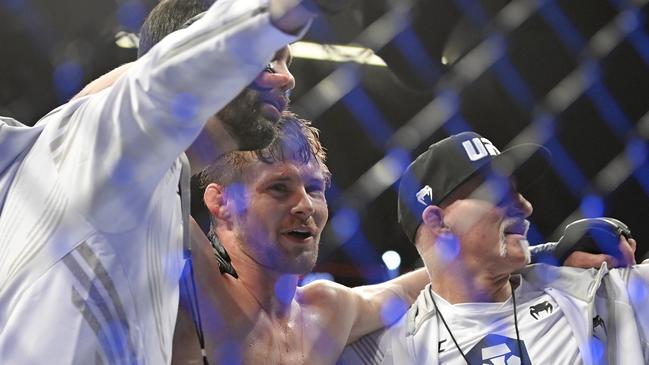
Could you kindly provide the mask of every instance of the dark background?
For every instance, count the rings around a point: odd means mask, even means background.
[[[403,272],[416,265],[417,254],[396,224],[396,177],[407,164],[433,142],[460,131],[473,128],[502,149],[513,141],[537,141],[553,151],[554,168],[524,194],[535,205],[530,241],[535,243],[558,239],[566,223],[585,216],[613,216],[628,224],[638,242],[637,259],[641,259],[649,248],[649,167],[647,163],[647,139],[649,132],[649,40],[645,1],[512,1],[500,0],[414,1],[360,0],[340,15],[318,19],[305,39],[323,43],[360,43],[375,48],[392,68],[295,58],[292,69],[298,83],[293,95],[293,110],[314,121],[328,150],[334,185],[328,193],[331,220],[323,236],[317,271],[330,273],[340,282],[351,285],[384,280],[390,275],[379,257],[386,249],[401,253]],[[114,67],[135,58],[136,50],[120,48],[114,42],[118,31],[137,32],[144,16],[157,1],[0,0],[0,114],[31,124],[76,93],[86,83]],[[385,14],[396,14],[390,5],[406,6],[399,23],[405,27],[383,45],[380,28],[367,28]],[[518,23],[512,20],[526,11],[530,13]]]

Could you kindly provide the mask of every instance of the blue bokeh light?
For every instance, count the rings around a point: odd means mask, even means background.
[[[628,284],[630,301],[634,304],[635,307],[644,307],[649,300],[649,294],[648,289],[646,284],[643,280],[639,279],[635,276],[631,276]]]
[[[178,93],[173,99],[171,105],[171,111],[173,115],[177,118],[181,120],[188,120],[196,117],[197,112],[198,108],[198,102],[197,98],[193,95],[188,93]]]
[[[555,137],[551,137],[546,143],[547,147],[552,151],[552,167],[562,180],[566,188],[570,189],[571,193],[576,196],[579,196],[584,189],[588,186],[588,179],[583,174],[577,163],[571,158],[569,154]]]
[[[643,31],[642,27],[638,27],[633,30],[630,34],[628,38],[645,64],[649,65],[649,36]]]
[[[325,272],[312,272],[305,275],[300,279],[299,286],[304,286],[309,284],[315,281],[320,280],[335,281],[335,279],[333,275],[329,273]]]
[[[230,200],[231,198],[234,203],[234,210],[236,215],[242,215],[247,211],[248,205],[247,190],[244,184],[240,183],[233,183],[228,185],[226,190],[227,196]]]
[[[135,166],[131,161],[127,160],[122,160],[114,169],[112,174],[110,175],[110,179],[114,185],[119,186],[127,186],[133,183],[136,175]]]
[[[392,162],[396,165],[400,174],[402,174],[408,166],[412,161],[411,155],[407,150],[400,148],[394,148],[387,150],[386,155],[390,160]]]
[[[625,151],[627,158],[631,161],[634,166],[638,166],[642,164],[647,160],[648,154],[648,149],[646,141],[644,141],[638,138],[633,138],[627,142]]]
[[[460,252],[460,246],[459,241],[455,235],[451,233],[444,233],[438,237],[435,247],[437,252],[444,261],[450,262],[456,259]]]
[[[472,129],[466,120],[459,114],[456,114],[452,117],[445,123],[444,128],[448,133],[449,135],[461,133],[467,131],[472,131]]]
[[[243,364],[243,360],[241,350],[241,344],[237,341],[229,339],[225,339],[223,343],[218,347],[221,349],[227,349],[227,351],[219,351],[217,361],[214,363],[223,364],[229,364],[236,365]]]
[[[135,32],[138,31],[143,23],[147,13],[147,9],[141,1],[135,0],[131,0],[121,4],[117,11],[117,18],[120,25],[129,31]]]
[[[274,288],[276,297],[282,304],[286,305],[290,303],[293,299],[295,293],[294,276],[292,275],[281,275],[275,284]]]
[[[370,137],[374,144],[380,147],[384,145],[393,133],[383,115],[372,100],[360,86],[355,88],[345,96],[343,97],[342,101],[355,118],[362,126],[368,137]]]
[[[620,138],[625,138],[628,133],[633,130],[633,123],[624,112],[613,96],[603,83],[599,72],[597,72],[597,79],[587,91],[587,95],[593,100],[593,104],[612,131]]]
[[[394,44],[403,55],[408,63],[416,73],[419,79],[426,85],[432,84],[439,76],[441,72],[439,68],[430,56],[429,56],[427,51],[416,32],[409,26],[400,33],[394,38]]]
[[[506,55],[505,55],[494,64],[494,69],[500,82],[507,91],[510,97],[522,108],[531,110],[534,106],[535,102],[535,98],[520,74],[512,64]]]
[[[600,363],[602,362],[605,350],[603,343],[598,339],[595,337],[591,337],[590,342],[589,340],[589,345],[593,359],[593,363]]]
[[[642,23],[641,18],[642,15],[637,11],[633,11],[627,10],[622,13],[620,17],[622,21],[618,23],[625,32],[630,33],[634,32]]]
[[[346,208],[340,208],[336,213],[330,222],[333,229],[336,234],[341,242],[345,242],[354,235],[359,228],[360,220],[357,212],[352,209]]]
[[[388,326],[396,322],[402,316],[407,312],[409,305],[403,300],[399,297],[395,296],[388,300],[384,303],[381,309],[381,317],[385,325]]]
[[[484,8],[479,1],[473,0],[454,0],[457,6],[462,10],[465,15],[471,19],[471,21],[475,23],[480,26],[486,26],[489,20],[488,14]]]
[[[83,78],[83,71],[81,66],[77,62],[71,61],[67,61],[58,65],[54,68],[53,75],[54,86],[61,101],[66,101],[71,98],[74,94],[80,90],[81,82]]]
[[[604,215],[605,206],[603,200],[599,196],[593,195],[586,195],[582,200],[580,207],[583,216],[588,218],[593,217],[600,217]]]
[[[543,6],[540,7],[539,11],[545,20],[553,29],[558,36],[558,38],[568,50],[572,51],[573,55],[579,55],[584,48],[586,43],[580,33],[575,28],[570,20],[561,9],[555,1],[544,1]]]

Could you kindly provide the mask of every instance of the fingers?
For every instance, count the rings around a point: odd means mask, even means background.
[[[635,253],[637,245],[635,239],[631,238],[630,237],[627,241],[631,247],[634,253]]]
[[[295,33],[307,24],[316,14],[310,11],[303,5],[301,0],[271,0],[269,3],[269,10],[271,22],[279,29],[287,33]]]
[[[620,263],[622,267],[623,266],[629,266],[635,264],[635,257],[634,252],[635,254],[636,243],[634,239],[627,239],[623,236],[621,236],[618,248],[621,254],[621,258],[625,261]]]
[[[564,266],[567,266],[581,268],[599,268],[603,262],[607,262],[610,267],[616,267],[618,261],[613,257],[608,255],[602,254],[592,254],[580,251],[572,252],[564,262]]]

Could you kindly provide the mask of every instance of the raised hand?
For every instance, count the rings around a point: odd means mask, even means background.
[[[279,29],[288,33],[294,33],[300,30],[313,18],[322,14],[331,15],[339,12],[349,7],[355,0],[270,0],[269,6],[269,10],[271,17],[271,22]]]

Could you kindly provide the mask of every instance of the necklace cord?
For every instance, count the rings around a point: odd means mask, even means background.
[[[518,348],[520,357],[521,357],[521,364],[524,365],[524,358],[522,350],[522,347],[520,339],[518,324],[517,319],[517,310],[516,299],[514,289],[512,285],[511,287],[512,299],[513,304],[514,316],[514,320],[516,335]]]
[[[183,233],[183,253],[186,260],[184,265],[188,265],[189,271],[189,278],[183,273],[182,278],[188,286],[185,293],[190,302],[192,318],[195,325],[197,335],[201,349],[201,354],[204,365],[209,365],[206,354],[204,336],[200,315],[193,264],[192,260],[191,243],[189,231],[190,222],[191,188],[191,170],[188,158],[184,153],[179,158],[181,165],[181,170],[179,178],[179,186],[178,191],[180,196]],[[180,290],[183,290],[182,285],[180,285]]]
[[[192,316],[194,320],[197,335],[201,349],[201,354],[204,365],[209,365],[209,364],[205,347],[204,334],[202,326],[202,323],[198,301],[195,276],[194,272],[192,258],[188,259],[188,263],[190,271],[190,277],[191,286],[192,294],[191,292],[192,303],[191,307],[192,311]]]
[[[429,290],[434,307],[436,311],[436,315],[441,319],[444,325],[455,345],[458,350],[465,361],[469,364],[469,362],[466,356],[458,344],[442,314],[437,305],[432,291],[432,287],[430,286],[429,285]]]

